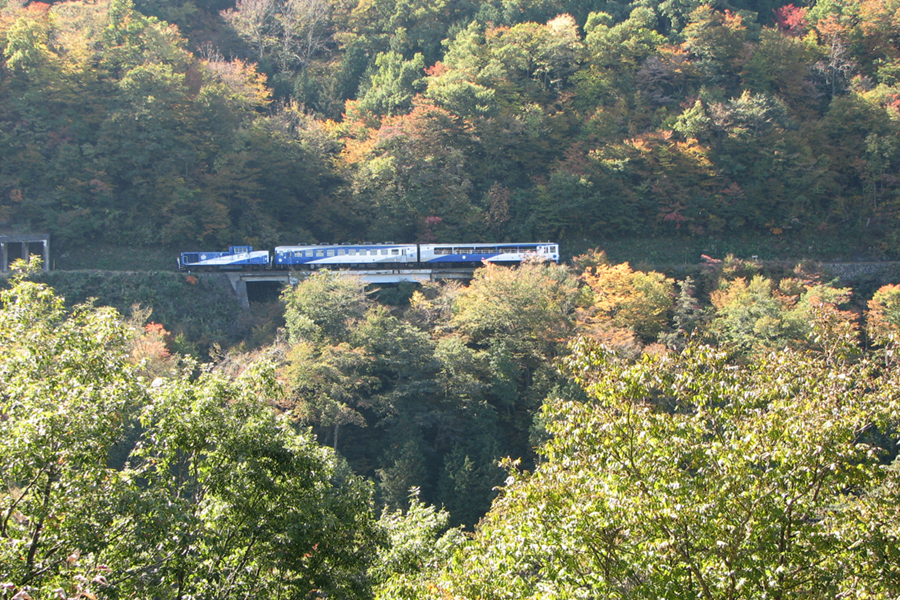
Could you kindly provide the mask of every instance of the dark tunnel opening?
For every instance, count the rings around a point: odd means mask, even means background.
[[[247,297],[249,302],[253,302],[268,303],[277,301],[280,297],[281,292],[284,286],[284,282],[274,281],[266,281],[256,282],[248,281],[246,285],[247,287]]]

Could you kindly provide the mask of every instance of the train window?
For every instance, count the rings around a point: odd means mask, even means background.
[[[474,253],[474,248],[468,247],[462,247],[457,249],[456,253],[459,254],[470,254]]]
[[[330,256],[328,257],[334,256],[335,252],[333,249],[330,249],[326,251],[326,256]]]
[[[296,258],[302,258],[303,256],[303,252],[301,251],[297,251],[293,253],[293,256]]]
[[[348,252],[344,249],[338,249],[337,251],[337,255],[342,256],[340,255],[344,255]]]
[[[400,252],[399,249],[391,249],[391,255],[399,255]]]
[[[437,255],[447,255],[452,254],[452,249],[450,248],[435,248],[434,253]]]
[[[319,257],[323,257],[324,255],[324,250],[316,250],[315,252],[315,256]]]
[[[498,249],[490,247],[486,247],[484,248],[480,248],[478,249],[478,253],[483,254],[496,254]]]
[[[387,252],[387,250],[385,249],[380,249],[379,252],[380,255],[385,255]]]

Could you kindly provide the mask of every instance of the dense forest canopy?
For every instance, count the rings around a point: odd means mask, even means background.
[[[220,245],[240,241],[264,246],[302,241],[550,238],[565,242],[634,235],[818,235],[858,241],[876,255],[896,252],[900,105],[900,16],[893,0],[826,0],[806,6],[764,2],[647,2],[504,0],[477,2],[438,0],[240,0],[236,3],[159,0],[37,3],[3,0],[0,17],[0,224],[54,233],[63,244],[88,240],[122,244]]]

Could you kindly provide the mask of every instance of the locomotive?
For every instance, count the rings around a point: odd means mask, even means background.
[[[215,271],[273,269],[313,270],[319,268],[336,269],[412,269],[466,267],[480,266],[484,262],[509,265],[516,265],[527,259],[534,259],[559,262],[559,246],[554,242],[520,243],[397,244],[392,242],[374,243],[357,243],[279,246],[272,251],[254,251],[252,246],[230,246],[227,251],[213,252],[183,252],[177,260],[178,270]]]

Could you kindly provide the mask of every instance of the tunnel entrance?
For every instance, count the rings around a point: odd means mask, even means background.
[[[255,282],[251,280],[246,280],[247,296],[247,301],[252,302],[270,303],[277,301],[280,297],[281,292],[285,284],[280,281],[261,281]]]
[[[8,235],[0,235],[0,272],[8,272],[10,263],[19,258],[29,261],[31,256],[39,256],[43,258],[43,270],[49,270],[49,235],[43,234],[12,234]]]

